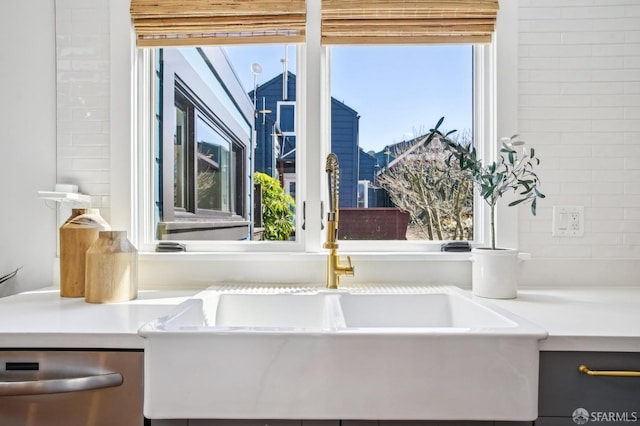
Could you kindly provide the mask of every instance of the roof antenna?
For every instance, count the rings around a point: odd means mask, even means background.
[[[283,84],[282,93],[283,101],[289,100],[288,99],[288,45],[285,45],[285,55],[283,59],[281,59],[281,63],[283,64]]]
[[[251,71],[254,77],[253,103],[254,111],[254,117],[258,118],[257,117],[256,99],[258,83],[258,75],[262,73],[262,66],[258,63],[253,63],[251,66]]]

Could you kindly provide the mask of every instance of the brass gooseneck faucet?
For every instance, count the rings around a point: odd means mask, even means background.
[[[347,256],[348,265],[340,264],[340,257],[338,254],[338,245],[337,241],[338,235],[339,209],[338,205],[339,201],[339,165],[337,156],[331,152],[326,159],[325,171],[327,172],[329,192],[329,209],[327,221],[327,228],[326,241],[322,247],[330,250],[327,261],[327,282],[326,287],[332,289],[337,289],[339,285],[339,280],[340,276],[354,276],[354,268],[351,263],[351,259]]]

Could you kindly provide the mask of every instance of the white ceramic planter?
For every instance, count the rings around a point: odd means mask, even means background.
[[[501,249],[495,250],[484,248],[474,248],[472,251],[472,293],[477,296],[496,299],[511,299],[517,297],[518,279],[518,264],[524,258],[516,250],[510,249]]]

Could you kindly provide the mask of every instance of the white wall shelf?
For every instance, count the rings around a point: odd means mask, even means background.
[[[63,203],[74,203],[83,205],[90,206],[91,202],[91,198],[89,195],[78,193],[65,192],[45,191],[38,191],[38,196],[40,199],[53,201]]]

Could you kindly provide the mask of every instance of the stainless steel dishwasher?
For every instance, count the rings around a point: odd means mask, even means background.
[[[0,426],[133,426],[144,425],[143,408],[143,351],[87,350],[0,350]]]

